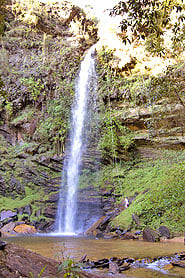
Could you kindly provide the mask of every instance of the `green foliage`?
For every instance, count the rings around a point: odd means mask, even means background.
[[[183,99],[185,95],[185,90],[184,92],[185,87],[184,78],[183,78],[185,70],[184,64],[179,64],[181,65],[169,66],[167,69],[165,73],[157,77],[151,77],[149,82],[148,85],[150,88],[150,93],[151,101],[154,102],[162,98],[167,97],[171,99],[171,103],[175,98],[176,101],[180,101],[181,104],[183,104]]]
[[[173,33],[172,38],[174,51],[178,50],[178,52],[184,50],[184,40],[185,42],[184,30],[185,26],[184,25],[184,11],[185,7],[183,1],[173,0],[172,1],[166,0],[161,1],[157,0],[136,0],[130,0],[126,2],[121,1],[110,11],[110,15],[114,16],[117,15],[122,15],[124,19],[120,22],[121,30],[124,35],[123,40],[125,43],[130,42],[136,38],[141,38],[147,41],[147,47],[151,52],[161,54],[159,55],[165,54],[164,41],[163,36],[168,29],[171,28]],[[131,30],[131,36],[129,33]]]
[[[21,198],[23,197],[21,195],[14,199],[6,197],[1,197],[0,200],[0,204],[1,210],[6,210],[11,209],[9,210],[14,210],[17,208],[23,207],[27,205],[28,204],[30,204],[35,201],[38,200],[42,199],[45,195],[44,196],[43,190],[38,191],[38,189],[32,189],[28,186],[26,186],[25,189],[25,197]]]
[[[157,228],[161,225],[166,225],[172,230],[178,232],[183,232],[185,223],[184,220],[185,207],[184,203],[185,193],[185,182],[184,178],[185,174],[185,155],[184,151],[181,152],[169,151],[167,152],[163,152],[160,162],[159,160],[151,162],[135,164],[127,172],[122,168],[122,173],[125,177],[122,181],[122,189],[123,195],[134,199],[133,200],[129,207],[125,210],[113,221],[113,225],[120,226],[125,229],[132,224],[134,229],[134,225],[132,222],[132,214],[136,214],[139,216],[141,223],[141,227],[148,225],[154,228]],[[117,192],[120,192],[120,188],[117,185]]]
[[[6,111],[7,119],[10,119],[13,113],[13,105],[10,101],[6,101],[5,109]]]
[[[3,89],[3,87],[4,85],[2,80],[0,76],[0,95],[1,97],[5,97],[5,93]]]
[[[115,159],[113,158],[118,158],[121,153],[125,151],[127,151],[133,146],[134,142],[134,137],[132,132],[124,126],[123,127],[122,123],[117,117],[113,116],[109,113],[107,113],[103,119],[101,131],[101,135],[99,143],[99,148],[101,151],[104,158],[111,157],[109,158]]]
[[[37,278],[41,278],[43,273],[47,266],[48,265],[44,266],[43,268],[38,275]],[[35,278],[32,272],[29,273],[29,278]]]
[[[41,80],[41,79],[34,80],[36,79],[32,77],[28,77],[30,78],[21,78],[21,80],[20,80],[23,85],[27,86],[28,90],[28,93],[32,94],[31,95],[31,100],[32,98],[35,102],[37,100],[44,88],[44,86]]]
[[[102,47],[102,48],[98,53],[98,60],[100,64],[106,66],[104,67],[108,67],[109,62],[113,59],[114,51],[111,49],[107,49],[109,48]]]
[[[79,266],[70,258],[69,258],[65,260],[58,266],[58,272],[62,272],[64,273],[63,277],[66,278],[78,278],[81,276],[77,273],[80,269]]]
[[[104,104],[101,104],[101,110],[106,109],[104,110],[110,109],[110,105],[113,111],[114,110],[114,106],[121,111],[123,106],[123,102],[127,102],[129,104],[125,107],[142,106],[150,106],[165,98],[168,103],[178,102],[183,105],[185,93],[185,83],[183,78],[185,71],[185,67],[184,63],[179,63],[175,65],[168,67],[164,72],[157,76],[150,76],[146,75],[140,76],[134,75],[127,77],[121,76],[111,69],[112,56],[111,51],[107,51],[103,48],[98,55],[98,61],[100,62],[97,67],[98,77],[99,75],[98,84],[98,90],[100,97]]]
[[[99,176],[97,172],[93,172],[89,169],[83,169],[80,175],[79,180],[79,188],[82,189],[88,187],[94,187],[98,186],[98,183],[97,183],[99,179]]]
[[[68,129],[69,120],[70,114],[70,109],[72,98],[70,92],[67,96],[63,96],[59,99],[55,99],[48,102],[48,108],[43,116],[44,120],[41,121],[35,136],[37,137],[45,143],[50,142],[54,145],[58,143],[62,145],[64,145]]]

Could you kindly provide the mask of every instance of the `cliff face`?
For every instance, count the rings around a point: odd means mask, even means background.
[[[1,195],[0,202],[1,220],[0,227],[7,231],[15,232],[15,226],[22,223],[33,224],[38,231],[52,231],[56,213],[65,147],[69,128],[70,110],[74,94],[74,85],[81,61],[86,50],[98,40],[97,28],[93,21],[87,18],[82,10],[65,1],[61,4],[57,3],[49,5],[36,3],[35,6],[29,7],[22,0],[22,4],[8,5],[5,20],[5,32],[0,41],[0,136],[1,150],[0,173]],[[118,62],[109,47],[102,47],[100,42],[97,46],[97,67],[98,77],[97,110],[98,122],[94,122],[95,132],[89,131],[90,145],[87,154],[83,157],[84,167],[81,172],[79,193],[78,198],[79,209],[86,218],[86,228],[103,213],[108,215],[118,208],[122,199],[127,196],[131,204],[128,210],[128,214],[124,212],[112,225],[119,226],[123,229],[133,226],[131,215],[137,211],[143,222],[140,228],[148,223],[153,225],[149,218],[145,219],[143,209],[150,203],[142,203],[144,198],[148,196],[150,189],[145,179],[141,188],[137,179],[146,178],[153,184],[153,188],[157,188],[160,182],[148,179],[147,170],[150,174],[150,166],[167,170],[170,156],[172,168],[177,166],[180,160],[184,161],[184,150],[185,146],[184,133],[185,108],[184,89],[184,65],[180,64],[170,68],[158,77],[154,77],[148,72],[136,75],[138,63],[137,59],[132,56],[120,70],[117,66]],[[159,166],[157,161],[165,157],[165,165]],[[170,154],[166,155],[165,151],[174,152],[174,157]],[[139,172],[140,167],[144,173],[140,178]],[[166,177],[161,177],[161,182],[165,184]],[[183,173],[178,168],[179,176]],[[158,214],[163,213],[163,207]],[[148,214],[151,219],[153,214]],[[137,207],[138,203],[143,207]],[[181,216],[175,215],[176,219]],[[174,158],[179,155],[179,159]]]

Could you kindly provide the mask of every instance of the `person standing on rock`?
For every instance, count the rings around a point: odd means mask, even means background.
[[[127,197],[126,196],[124,200],[125,204],[125,208],[128,208],[129,204],[129,201]]]
[[[122,200],[120,208],[122,210],[128,208],[129,204],[129,201],[127,197],[126,197]]]

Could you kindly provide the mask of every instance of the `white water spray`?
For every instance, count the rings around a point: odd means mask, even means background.
[[[63,172],[63,180],[67,179],[66,180],[67,193],[66,202],[66,208],[61,209],[63,201],[63,196],[60,196],[57,215],[56,224],[57,233],[71,234],[75,234],[76,206],[76,196],[79,178],[79,173],[81,164],[81,160],[85,142],[85,130],[84,128],[87,117],[87,112],[89,93],[94,86],[93,84],[93,80],[96,80],[95,62],[92,56],[95,50],[95,47],[91,47],[81,64],[81,66],[77,84],[75,90],[75,102],[73,106],[72,113],[72,126],[70,134],[70,138],[69,155],[68,159],[64,163],[66,169],[62,169],[67,173],[65,175]]]

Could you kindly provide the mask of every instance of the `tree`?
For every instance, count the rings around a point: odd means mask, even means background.
[[[157,53],[161,55],[165,53],[164,39],[164,35],[167,30],[171,29],[172,33],[172,45],[173,51],[180,52],[184,50],[185,46],[185,33],[184,35],[185,27],[184,23],[185,17],[185,6],[182,0],[128,0],[124,2],[121,1],[109,11],[111,16],[121,15],[123,18],[120,24],[121,30],[123,34],[123,40],[126,44],[127,42],[131,43],[134,39],[141,39],[145,40],[148,48],[151,52]]]

